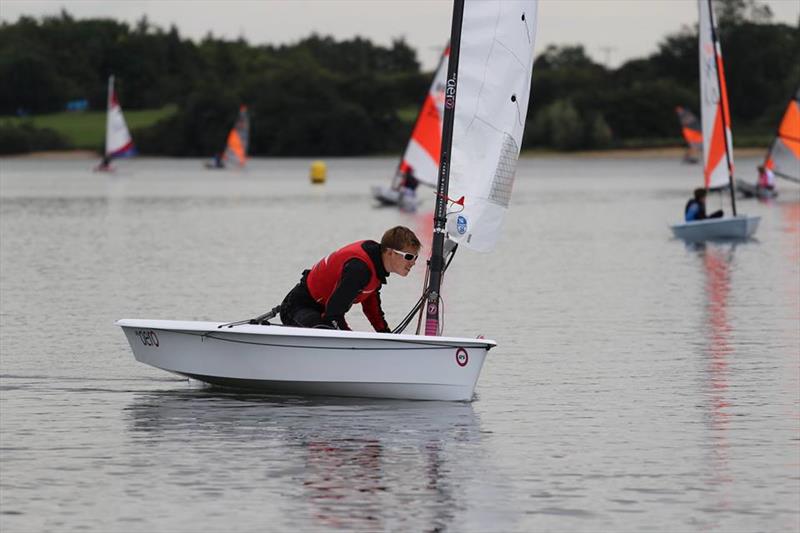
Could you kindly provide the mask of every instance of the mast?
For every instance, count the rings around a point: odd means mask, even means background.
[[[437,193],[433,223],[432,249],[430,263],[430,279],[427,289],[427,297],[425,335],[434,336],[439,335],[439,301],[444,262],[443,254],[444,248],[447,202],[450,168],[450,159],[453,136],[459,56],[464,6],[464,0],[454,0],[453,14],[451,26],[450,51],[445,92],[445,100]]]
[[[729,178],[729,185],[733,216],[737,216],[735,196],[735,188],[733,172],[733,167],[730,154],[730,149],[728,137],[728,131],[730,131],[730,126],[727,121],[728,107],[727,91],[722,79],[722,68],[721,47],[717,36],[714,15],[711,0],[707,0],[708,4],[709,13],[714,56],[715,60],[717,83],[720,96],[720,108],[721,118],[723,129],[723,137],[725,145],[726,160],[728,168]]]

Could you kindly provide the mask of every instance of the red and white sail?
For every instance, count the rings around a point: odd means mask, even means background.
[[[105,155],[110,158],[124,157],[131,155],[136,151],[129,131],[124,118],[116,93],[114,85],[114,75],[109,77],[108,85],[107,116],[105,147]]]
[[[776,137],[770,147],[765,158],[765,166],[770,169],[777,175],[793,181],[800,181],[800,89],[799,87],[793,98],[789,103],[779,126]]]
[[[438,179],[438,171],[442,137],[442,129],[444,109],[444,91],[448,65],[449,45],[445,50],[439,64],[414,126],[411,136],[404,152],[398,171],[400,177],[409,167],[413,168],[414,174],[418,181],[431,186],[435,186]]]
[[[731,126],[726,85],[723,66],[721,47],[719,42],[709,0],[698,0],[699,12],[699,46],[700,92],[703,141],[703,156],[705,184],[706,188],[717,188],[728,186],[733,172],[733,159]]]
[[[518,157],[520,151],[528,107],[534,58],[534,48],[537,14],[537,0],[498,1],[494,0],[469,0],[465,2],[458,69],[449,188],[448,197],[463,200],[463,210],[448,215],[447,232],[450,238],[467,247],[482,252],[490,251],[497,243],[510,202]]]

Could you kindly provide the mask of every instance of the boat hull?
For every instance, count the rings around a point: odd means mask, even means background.
[[[745,240],[751,237],[756,231],[760,221],[760,217],[737,216],[735,217],[706,219],[688,222],[671,226],[674,236],[689,242],[699,242],[715,240]]]
[[[154,367],[220,386],[250,389],[273,394],[321,395],[424,400],[471,401],[487,351],[496,345],[491,340],[307,329],[278,326],[245,325],[219,328],[221,323],[207,322],[122,319],[117,322],[126,335],[136,360]]]
[[[398,206],[402,209],[412,211],[420,205],[421,201],[414,195],[407,196],[403,195],[401,191],[390,187],[380,186],[372,186],[372,195],[381,205],[388,206]]]
[[[777,190],[764,188],[758,186],[741,180],[736,180],[736,189],[746,197],[756,197],[762,199],[770,199],[778,196]]]

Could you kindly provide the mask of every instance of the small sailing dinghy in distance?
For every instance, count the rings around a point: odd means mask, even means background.
[[[226,163],[231,162],[235,164],[240,168],[244,168],[246,164],[249,144],[249,136],[250,124],[248,110],[245,105],[241,105],[239,111],[236,122],[230,131],[226,140],[225,150],[220,154],[214,155],[214,161],[204,165],[209,169],[222,169],[226,168]]]
[[[114,172],[110,162],[114,159],[132,156],[136,153],[134,144],[123,115],[115,89],[115,79],[112,74],[108,80],[106,133],[104,155],[102,161],[93,169],[98,172]]]
[[[703,138],[702,137],[702,128],[699,119],[689,110],[681,106],[677,106],[676,110],[681,126],[681,131],[687,146],[683,159],[684,163],[698,163],[702,149]]]
[[[372,195],[383,206],[398,206],[406,210],[413,210],[420,202],[415,195],[405,195],[403,189],[405,176],[411,169],[418,182],[431,187],[435,187],[438,179],[439,158],[441,147],[442,125],[444,110],[444,93],[450,49],[446,47],[434,75],[432,83],[418,114],[410,137],[390,186],[372,186]]]
[[[733,216],[690,221],[670,226],[675,237],[691,242],[700,242],[710,240],[741,240],[749,238],[754,234],[760,221],[760,217],[749,217],[745,215],[737,215],[734,189],[732,140],[728,102],[720,44],[718,39],[710,0],[698,0],[699,12],[699,55],[703,144],[703,165],[706,189],[713,189],[727,186],[730,193]]]
[[[471,401],[486,355],[497,343],[481,337],[441,337],[440,294],[444,272],[451,263],[457,245],[448,246],[445,257],[445,228],[448,216],[457,218],[454,222],[455,239],[479,250],[488,250],[496,240],[510,197],[527,114],[532,72],[537,0],[486,2],[455,0],[439,171],[437,202],[433,222],[431,256],[425,289],[416,305],[392,334],[286,327],[267,323],[279,308],[254,319],[231,323],[124,319],[118,321],[138,361],[168,371],[218,385],[256,389],[264,393],[327,395],[428,400]],[[466,198],[448,214],[448,192],[451,166],[457,187]],[[425,335],[402,333],[407,324],[425,310]]]
[[[775,137],[769,147],[763,162],[759,167],[758,182],[754,184],[737,179],[737,189],[746,196],[755,196],[759,198],[771,198],[777,196],[777,191],[774,186],[774,178],[778,177],[800,185],[800,88],[798,88],[788,105],[780,123]]]

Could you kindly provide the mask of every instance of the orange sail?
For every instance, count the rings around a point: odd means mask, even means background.
[[[770,169],[778,176],[794,181],[800,182],[800,89],[799,87],[793,98],[789,103],[779,126],[777,134],[768,151],[765,158],[764,166]]]
[[[229,133],[227,140],[225,152],[223,157],[227,161],[235,161],[240,167],[244,167],[246,163],[249,138],[249,117],[247,107],[243,105],[240,108],[238,117],[236,123]]]
[[[703,140],[702,133],[702,127],[699,120],[692,112],[681,106],[677,106],[676,109],[681,125],[683,136],[687,144],[691,147],[697,147],[701,149]]]

